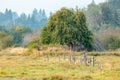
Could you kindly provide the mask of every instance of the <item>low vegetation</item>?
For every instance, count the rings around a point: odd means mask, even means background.
[[[87,66],[84,64],[80,64],[79,58],[83,57],[79,55],[76,56],[76,63],[72,62],[69,61],[69,55],[70,54],[66,55],[66,59],[65,60],[63,55],[60,55],[60,61],[57,55],[55,56],[49,55],[49,60],[47,60],[46,56],[42,55],[43,56],[35,55],[28,55],[30,56],[19,55],[15,53],[13,54],[12,52],[11,54],[7,53],[0,53],[0,79],[9,80],[15,79],[30,80],[109,80],[119,80],[120,78],[120,56],[110,56],[106,55],[96,56],[95,66]],[[91,57],[90,55],[89,57]]]

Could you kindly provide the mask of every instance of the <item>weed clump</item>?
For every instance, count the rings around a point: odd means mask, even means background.
[[[46,78],[41,79],[43,80],[68,80],[68,78],[64,76],[58,75],[53,75],[53,76]]]
[[[81,79],[82,80],[93,80],[93,78],[91,76],[87,75],[86,76],[82,76]]]

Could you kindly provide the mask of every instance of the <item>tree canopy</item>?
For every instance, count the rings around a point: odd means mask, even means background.
[[[84,48],[84,49],[91,50],[93,47],[93,37],[92,33],[88,30],[86,22],[86,18],[84,14],[84,13],[77,9],[76,10],[72,9],[63,8],[59,10],[56,13],[51,16],[46,27],[43,28],[41,34],[41,42],[45,44],[56,44],[67,45],[70,49],[74,49],[76,46],[80,46]]]

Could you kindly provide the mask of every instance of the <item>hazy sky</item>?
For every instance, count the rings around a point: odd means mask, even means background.
[[[6,8],[13,10],[11,11],[15,11],[19,14],[20,14],[24,12],[28,14],[29,13],[31,13],[34,8],[41,9],[39,8],[44,9],[45,9],[45,10],[47,13],[48,15],[50,11],[54,12],[62,7],[65,7],[72,8],[70,7],[75,8],[77,6],[80,8],[86,7],[88,4],[92,2],[92,0],[0,0],[0,12],[4,12]],[[95,0],[96,5],[97,4],[104,1],[106,0]]]

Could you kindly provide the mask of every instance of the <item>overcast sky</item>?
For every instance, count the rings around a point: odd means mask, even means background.
[[[0,0],[0,12],[4,12],[6,8],[13,10],[11,11],[15,11],[19,14],[20,14],[24,12],[28,14],[29,13],[31,13],[34,8],[39,9],[37,10],[41,9],[45,9],[45,10],[47,14],[48,15],[50,11],[54,12],[62,7],[65,7],[72,8],[70,7],[75,8],[77,5],[80,9],[81,8],[85,7],[93,1],[91,0]],[[96,5],[97,4],[104,1],[106,0],[95,0]]]

